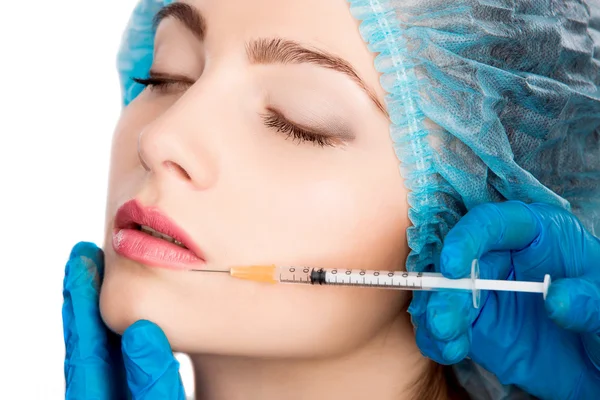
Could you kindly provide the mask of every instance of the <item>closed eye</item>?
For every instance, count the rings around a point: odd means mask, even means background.
[[[300,144],[306,142],[310,142],[319,147],[333,146],[336,144],[333,138],[319,134],[298,126],[290,121],[278,111],[271,108],[269,108],[266,113],[261,114],[263,121],[266,126],[286,135],[286,138],[296,141]]]
[[[174,76],[158,73],[150,72],[149,74],[148,78],[132,78],[133,81],[146,87],[152,90],[155,90],[161,93],[167,93],[175,91],[185,91],[196,82],[186,77]]]

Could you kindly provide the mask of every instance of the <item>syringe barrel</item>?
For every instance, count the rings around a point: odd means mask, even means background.
[[[406,290],[435,290],[442,288],[470,290],[473,282],[469,279],[452,280],[448,286],[448,280],[438,273],[421,272],[421,273],[401,271],[386,271],[354,269],[329,269],[327,270],[313,270],[311,276],[311,283],[318,284],[344,286],[373,287]]]
[[[423,276],[421,280],[423,287],[432,290],[454,289],[459,290],[472,290],[473,286],[473,282],[470,278],[458,279],[449,279],[444,277],[440,274],[439,276]]]

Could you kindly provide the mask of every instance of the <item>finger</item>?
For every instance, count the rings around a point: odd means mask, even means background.
[[[456,335],[447,335],[451,337],[447,340],[440,340],[432,335],[431,325],[428,321],[431,316],[431,310],[437,308],[431,306],[431,297],[439,293],[416,292],[413,294],[423,294],[421,298],[411,304],[412,311],[411,315],[413,324],[416,329],[416,342],[422,354],[441,364],[453,364],[458,362],[465,358],[469,351],[470,346],[469,335],[469,326],[466,327],[466,331]],[[425,306],[418,305],[425,302]],[[456,329],[460,331],[461,327]]]
[[[439,342],[442,344],[441,351],[444,362],[444,364],[455,364],[461,361],[466,358],[469,353],[471,341],[469,338],[469,334],[464,334],[454,339],[447,342]]]
[[[427,307],[428,301],[431,293],[426,291],[413,291],[412,295],[412,299],[408,309],[408,311],[414,319],[419,317],[425,314]],[[416,319],[414,322],[417,323]]]
[[[494,305],[488,307],[487,302],[490,297],[490,292],[484,291],[481,294],[480,308],[474,308],[472,293],[468,292],[456,292],[444,291],[432,293],[429,297],[426,307],[426,315],[421,318],[421,323],[427,331],[426,339],[430,339],[428,345],[437,347],[437,352],[444,364],[452,364],[460,361],[469,353],[471,346],[471,329],[476,320],[480,318],[482,313],[487,315],[484,319],[489,319],[490,315],[496,315],[497,311]],[[509,277],[511,273],[510,253],[504,251],[493,251],[483,255],[480,259],[481,279],[496,279]]]
[[[579,277],[589,270],[594,260],[600,259],[600,240],[587,231],[575,215],[565,210],[546,204],[537,203],[529,206],[535,213],[540,223],[542,233],[532,244],[521,251],[513,253],[513,259],[519,280],[542,280],[545,274],[550,274],[554,280],[569,277]]]
[[[426,326],[432,339],[442,342],[447,342],[455,339],[467,333],[476,315],[473,305],[472,296],[470,293],[449,292],[436,292],[431,295],[427,308],[426,321]]]
[[[423,321],[423,323],[415,325],[417,326],[415,335],[416,343],[421,353],[425,356],[440,364],[444,364],[444,360],[442,355],[436,342],[430,335]]]
[[[557,280],[550,285],[545,303],[549,317],[557,324],[566,329],[580,332],[600,334],[600,287],[599,282],[594,282],[584,276],[580,278],[569,278]]]
[[[484,254],[491,251],[506,250],[519,250],[527,246],[537,238],[540,233],[540,225],[536,217],[526,204],[519,202],[506,202],[504,203],[488,203],[475,207],[464,216],[446,236],[441,255],[441,273],[450,278],[460,278],[469,277],[471,270],[472,259],[478,259]]]
[[[161,329],[150,321],[140,320],[129,327],[124,333],[122,340],[122,349],[128,384],[132,396],[134,400],[175,399],[185,400],[185,394],[179,372],[179,364],[174,356],[167,338]]]
[[[63,303],[62,312],[64,337],[66,352],[64,369],[66,384],[66,399],[92,398],[97,399],[113,399],[116,388],[113,386],[110,347],[107,341],[106,329],[101,319],[99,308],[98,290],[103,268],[103,255],[101,249],[90,243],[81,242],[74,247],[65,268],[65,277],[63,283]]]
[[[435,339],[441,341],[453,340],[466,333],[484,309],[489,295],[489,291],[483,291],[480,295],[479,308],[475,308],[473,304],[473,294],[469,292],[458,292],[442,291],[431,294],[426,306],[427,314],[426,323],[431,336]],[[505,279],[511,276],[511,270],[510,253],[493,251],[485,254],[480,258],[480,279]],[[496,310],[485,310],[488,314]]]
[[[416,334],[416,342],[423,355],[442,365],[448,365],[455,364],[463,360],[468,355],[470,347],[469,334],[462,335],[454,339],[447,342],[440,342],[432,338],[428,330],[422,326],[418,326]]]

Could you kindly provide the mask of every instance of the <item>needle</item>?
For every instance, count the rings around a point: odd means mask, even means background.
[[[225,273],[230,273],[230,271],[228,270],[215,270],[197,269],[193,269],[189,271],[200,272],[208,272]]]

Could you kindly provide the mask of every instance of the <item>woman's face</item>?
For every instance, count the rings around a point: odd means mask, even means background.
[[[407,295],[401,292],[329,287],[274,285],[235,280],[225,274],[192,272],[157,267],[121,253],[119,233],[114,237],[116,212],[124,203],[135,198],[142,206],[158,210],[183,230],[202,252],[204,260],[193,265],[197,268],[223,270],[231,266],[269,264],[333,268],[402,269],[406,257],[407,199],[389,136],[387,117],[382,109],[383,95],[373,63],[375,57],[367,50],[345,0],[189,0],[170,7],[158,27],[151,75],[159,81],[167,79],[171,85],[146,88],[123,112],[114,136],[108,198],[106,234],[106,273],[101,295],[101,311],[106,324],[119,333],[138,319],[150,319],[163,328],[176,352],[285,357],[339,354],[363,344],[380,333],[397,318]]]

